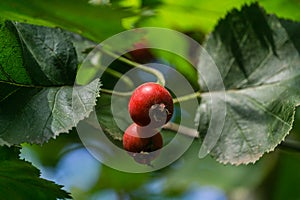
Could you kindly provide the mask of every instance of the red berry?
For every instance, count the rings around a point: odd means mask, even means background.
[[[162,148],[163,144],[163,140],[161,135],[159,132],[152,136],[145,138],[140,137],[141,133],[138,131],[142,130],[134,123],[128,127],[125,131],[124,135],[123,136],[123,148],[134,158],[136,162],[138,162],[142,164],[148,164],[158,156],[159,152],[158,150]]]
[[[173,112],[173,102],[172,97],[168,91],[162,86],[156,83],[150,82],[143,84],[136,88],[131,97],[129,103],[129,107],[128,107],[130,115],[133,121],[137,124],[141,126],[147,126],[151,128],[156,128],[160,127],[166,123],[171,119]]]
[[[148,137],[140,137],[141,133],[138,131],[140,130],[138,126],[134,123],[133,123],[126,129],[124,134],[123,137],[123,145],[124,149],[130,152],[136,153],[145,152],[150,152],[155,151],[161,148],[162,146],[162,137],[160,133],[158,132],[152,136]]]

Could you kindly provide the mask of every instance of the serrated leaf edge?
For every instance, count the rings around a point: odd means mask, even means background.
[[[226,165],[228,164],[238,166],[242,164],[248,165],[251,164],[255,164],[264,154],[268,153],[273,152],[278,145],[285,140],[285,139],[289,134],[293,127],[293,125],[295,118],[296,109],[299,105],[300,107],[300,103],[296,103],[294,108],[292,116],[292,124],[290,125],[290,129],[286,132],[282,140],[280,141],[272,147],[266,151],[262,153],[258,154],[258,156],[253,159],[246,162],[239,162],[225,161],[225,162],[217,158],[216,160],[220,163]]]
[[[89,110],[84,114],[86,115],[83,115],[76,120],[73,121],[73,125],[68,126],[63,129],[62,129],[55,131],[53,136],[51,137],[54,139],[62,133],[69,133],[70,129],[71,131],[73,127],[76,127],[79,122],[84,119],[88,117],[93,110],[93,109]],[[97,80],[97,86],[96,91],[94,97],[95,100],[93,104],[93,107],[96,106],[98,96],[99,97],[100,97],[100,93],[101,87],[102,86],[101,82],[99,78],[98,78],[94,80]]]

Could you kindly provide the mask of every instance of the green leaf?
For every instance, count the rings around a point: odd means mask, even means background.
[[[115,118],[123,121],[123,125],[128,124],[128,120],[125,119],[127,118],[118,118],[118,116],[113,116],[111,108],[111,95],[106,94],[102,94],[97,103],[96,107],[95,107],[98,120],[104,133],[108,136],[113,140],[116,140],[113,142],[121,141],[122,139],[123,134],[121,130],[115,120]],[[126,100],[126,99],[121,97],[120,99],[122,102],[122,99]]]
[[[0,55],[0,145],[18,144],[23,142],[36,143],[42,143],[46,141],[50,138],[55,137],[61,133],[67,132],[78,123],[78,121],[88,116],[94,106],[100,85],[99,80],[95,80],[87,85],[74,87],[74,83],[77,69],[77,55],[70,38],[70,33],[65,32],[60,29],[56,29],[8,21],[4,22],[2,20],[1,29],[0,49],[4,49]]]
[[[54,0],[50,2],[45,2],[37,0],[29,0],[25,1],[21,0],[17,0],[13,1],[1,1],[0,6],[1,16],[8,19],[40,25],[44,25],[54,27],[58,26],[67,30],[81,34],[86,37],[99,42],[124,30],[121,23],[122,18],[132,15],[129,11],[123,9],[110,6],[96,6],[89,4],[87,0],[65,0],[67,1]]]
[[[76,51],[77,56],[78,64],[81,65],[88,54],[92,49],[96,47],[97,43],[94,42],[80,35],[72,33],[73,32],[66,32],[70,38]]]
[[[0,147],[0,199],[36,199],[40,200],[45,199],[49,200],[52,199],[54,200],[58,198],[63,199],[70,198],[68,193],[61,189],[62,186],[57,185],[53,182],[40,178],[39,179],[40,174],[39,170],[32,166],[30,163],[23,160],[19,160],[18,155],[20,150],[17,148]]]
[[[216,83],[216,77],[208,71],[214,65],[204,57],[200,57],[199,69],[202,73],[199,80],[202,90],[202,98],[196,119],[199,124],[199,130],[203,136],[208,129],[209,121],[213,109],[218,110],[222,105],[226,105],[225,122],[220,138],[216,138],[215,135],[206,135],[203,145],[207,148],[218,139],[213,149],[208,148],[208,152],[221,162],[235,164],[255,162],[265,153],[273,150],[287,135],[292,127],[296,107],[300,102],[300,65],[299,46],[300,42],[297,35],[300,29],[300,24],[280,19],[273,15],[267,15],[256,3],[249,6],[244,6],[241,11],[234,10],[223,19],[219,23],[205,43],[205,47],[217,66],[223,80],[225,88],[225,98],[221,98],[222,87]],[[218,117],[223,115],[218,113]]]
[[[31,76],[33,80],[41,85],[52,85],[73,84],[75,78],[77,66],[77,58],[75,49],[72,44],[70,40],[63,40],[63,38],[68,38],[66,33],[60,29],[51,29],[47,27],[39,26],[35,26],[27,24],[21,23],[13,23],[16,30],[16,33],[19,38],[21,42],[23,53],[24,58],[24,63],[27,67],[27,71]]]

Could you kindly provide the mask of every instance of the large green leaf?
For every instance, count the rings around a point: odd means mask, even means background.
[[[5,0],[0,2],[0,6],[1,16],[9,19],[41,25],[44,25],[53,27],[58,26],[63,28],[83,35],[84,36],[99,42],[107,38],[124,30],[121,23],[122,18],[128,16],[133,15],[124,9],[112,7],[113,6],[94,6],[88,3],[88,0],[65,0],[67,1],[53,0],[48,2],[37,0],[29,0],[25,1],[21,0],[10,1]]]
[[[70,34],[56,28],[50,28],[6,21],[2,21],[1,26],[0,50],[1,48],[0,62],[0,144],[18,144],[23,142],[38,143],[43,143],[52,137],[56,137],[60,133],[68,131],[91,112],[96,100],[97,92],[100,86],[99,81],[96,80],[85,86],[79,86],[73,87],[75,79],[77,67],[77,55],[70,38]]]
[[[207,152],[214,156],[219,162],[237,164],[255,162],[266,152],[272,151],[286,136],[291,129],[294,118],[295,108],[300,102],[300,64],[299,47],[300,43],[298,35],[300,28],[300,24],[280,19],[273,15],[267,15],[256,3],[249,6],[244,6],[241,11],[234,10],[219,22],[213,33],[209,36],[205,44],[206,49],[216,64],[224,82],[226,98],[221,98],[222,87],[216,83],[216,76],[210,75],[209,69],[214,66],[204,57],[200,57],[199,69],[202,73],[199,80],[202,90],[202,98],[196,119],[200,124],[199,129],[202,135],[208,130],[209,120],[213,109],[217,110],[224,104],[226,108],[225,123],[220,138],[216,135],[208,135],[203,144],[207,148]],[[214,149],[208,147],[218,139]],[[220,112],[217,117],[223,116]]]
[[[29,163],[23,160],[19,160],[18,156],[19,152],[19,149],[11,147],[12,148],[4,147],[0,147],[0,199],[34,199],[41,200],[43,199],[48,200],[52,199],[54,200],[58,198],[61,199],[71,198],[66,192],[61,189],[61,187],[50,181],[40,178],[39,179],[40,174],[39,170],[34,167]]]

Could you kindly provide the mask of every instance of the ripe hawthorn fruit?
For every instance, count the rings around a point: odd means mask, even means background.
[[[146,126],[150,128],[156,128],[160,127],[166,123],[171,119],[173,112],[173,102],[172,97],[168,91],[162,86],[156,83],[149,82],[141,85],[135,89],[130,99],[128,107],[130,116],[135,123],[142,127]]]
[[[133,123],[126,129],[124,134],[123,137],[123,148],[133,157],[136,162],[143,164],[150,164],[152,160],[153,160],[159,155],[159,151],[156,151],[162,148],[163,144],[163,140],[161,134],[158,132],[149,137],[141,137],[141,134],[146,134],[139,131],[141,130],[137,124]],[[154,133],[157,130],[153,130]]]
[[[139,129],[137,124],[133,123],[125,130],[123,137],[123,145],[124,149],[128,151],[133,153],[148,152],[156,151],[162,147],[162,137],[160,133],[158,132],[153,135],[149,137],[140,137],[141,133],[138,131],[141,129]]]

